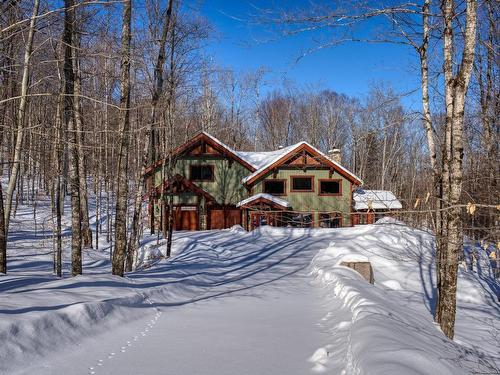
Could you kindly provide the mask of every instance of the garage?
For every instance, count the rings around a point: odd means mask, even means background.
[[[199,221],[198,216],[198,210],[197,206],[175,206],[174,221],[174,230],[198,230],[198,225]]]
[[[233,206],[230,207],[214,207],[209,210],[208,221],[208,229],[224,229],[229,228],[235,225],[242,225],[242,214],[240,209]]]

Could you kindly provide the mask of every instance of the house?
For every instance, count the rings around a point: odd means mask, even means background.
[[[340,164],[339,151],[334,149],[329,157],[305,141],[273,151],[264,152],[235,151],[206,132],[200,132],[190,140],[173,151],[173,171],[170,179],[164,178],[165,172],[161,161],[149,167],[145,173],[146,187],[149,198],[149,213],[152,227],[159,224],[163,228],[167,215],[167,194],[172,194],[174,211],[174,230],[223,229],[239,224],[251,230],[261,225],[316,227],[336,227],[352,225],[353,193],[362,183],[361,179]]]
[[[391,191],[379,190],[368,190],[359,188],[353,192],[354,210],[355,212],[352,217],[353,225],[362,224],[372,224],[380,218],[391,214],[402,209],[402,204]]]

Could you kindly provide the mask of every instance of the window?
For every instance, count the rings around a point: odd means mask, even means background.
[[[264,183],[263,187],[264,193],[275,195],[285,195],[285,180],[265,180]]]
[[[320,180],[319,183],[320,185],[319,190],[319,194],[322,195],[342,195],[342,193],[341,180]]]
[[[313,182],[313,176],[297,177],[291,176],[292,182],[292,186],[291,191],[311,192],[314,191]]]
[[[192,165],[190,168],[190,179],[194,181],[213,181],[214,179],[214,167],[210,165]]]

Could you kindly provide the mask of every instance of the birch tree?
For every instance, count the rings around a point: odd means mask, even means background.
[[[35,26],[39,11],[40,0],[34,0],[32,14],[29,23],[28,32],[24,54],[20,97],[16,121],[16,139],[14,149],[12,170],[8,182],[5,200],[4,215],[4,233],[2,234],[5,239],[7,238],[12,208],[13,198],[17,183],[22,159],[23,143],[25,132],[25,117],[29,91],[30,63],[33,51],[33,41],[35,33]]]
[[[446,237],[447,242],[440,255],[440,279],[441,284],[438,290],[438,297],[436,317],[443,331],[448,337],[453,339],[456,309],[456,299],[458,260],[463,250],[463,233],[460,202],[463,182],[463,153],[464,117],[467,93],[473,66],[476,42],[477,16],[477,1],[471,0],[466,0],[465,19],[465,24],[461,54],[458,70],[453,69],[455,59],[454,55],[459,48],[458,44],[454,35],[454,24],[457,14],[457,6],[453,0],[442,0],[441,9],[444,25],[443,35],[444,75],[446,118],[445,162],[446,166],[443,176],[444,192],[443,200],[449,210],[446,214]]]

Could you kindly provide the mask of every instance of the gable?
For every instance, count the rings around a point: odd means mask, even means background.
[[[215,157],[226,158],[232,161],[234,161],[240,164],[250,172],[254,172],[256,168],[227,146],[213,137],[204,132],[200,132],[191,139],[176,148],[172,153],[173,158],[178,159],[182,157]],[[153,172],[159,167],[163,165],[163,160],[159,160],[147,168],[144,175],[147,176]]]
[[[284,155],[281,156],[265,166],[256,171],[242,181],[247,185],[251,186],[272,171],[281,168],[292,168],[313,169],[329,169],[332,173],[335,171],[355,185],[359,185],[363,182],[359,178],[343,167],[329,158],[318,150],[305,142],[301,142]]]
[[[313,155],[305,149],[295,153],[280,165],[284,167],[288,166],[297,167],[329,167],[325,162]]]
[[[227,158],[240,164],[251,172],[255,171],[255,168],[242,158],[234,151],[222,143],[206,133],[201,132],[189,141],[178,147],[173,152],[174,157],[178,158],[183,156],[200,157],[218,157]]]

